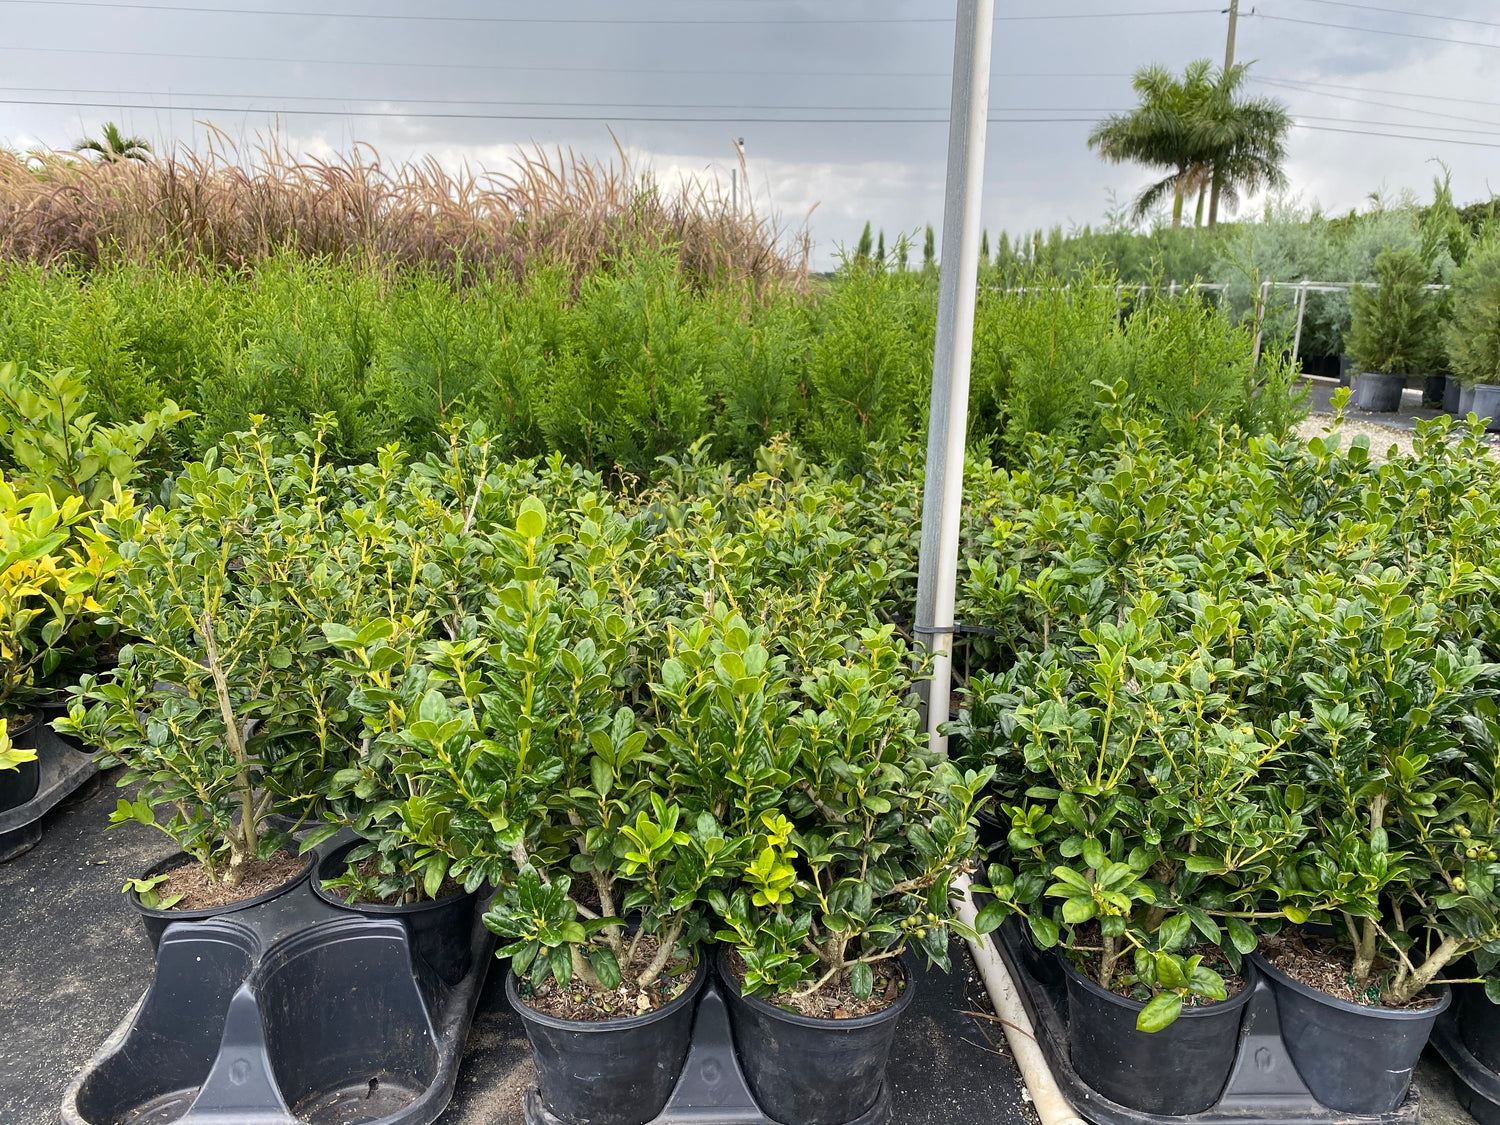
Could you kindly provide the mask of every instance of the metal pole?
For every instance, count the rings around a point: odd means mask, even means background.
[[[952,651],[970,371],[976,295],[994,0],[957,0],[957,9],[938,312],[923,503],[915,625],[916,637],[931,653],[931,676],[927,696],[927,727],[934,750],[946,750],[946,741],[937,728],[948,719],[952,684]]]
[[[1308,279],[1304,278],[1300,286],[1297,309],[1297,315],[1292,354],[1292,362],[1296,364],[1300,353],[1300,339],[1302,332],[1308,292]]]

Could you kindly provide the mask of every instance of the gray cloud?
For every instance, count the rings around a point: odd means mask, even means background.
[[[666,175],[719,175],[727,185],[732,136],[744,136],[756,203],[798,222],[810,207],[820,266],[869,219],[889,236],[940,221],[952,28],[950,23],[799,23],[855,17],[951,16],[950,4],[913,0],[651,0],[611,6],[585,2],[541,6],[449,0],[424,15],[544,15],[581,21],[567,24],[388,21],[2,3],[0,136],[15,144],[66,145],[110,119],[161,143],[203,144],[205,118],[238,137],[265,130],[280,109],[284,135],[317,152],[368,139],[390,160],[435,153],[447,163],[495,161],[530,141],[611,156],[607,121],[632,155]],[[1358,205],[1371,190],[1427,189],[1436,155],[1451,165],[1459,199],[1484,198],[1499,181],[1500,146],[1500,28],[1361,10],[1304,0],[1272,0],[1241,21],[1238,57],[1256,60],[1255,75],[1294,84],[1258,87],[1282,97],[1308,126],[1293,135],[1289,170],[1298,196],[1337,211]],[[1197,14],[1113,19],[1110,13],[1198,7],[1192,0],[1072,0],[1065,11],[1092,14],[1085,20],[995,23],[992,113],[1000,117],[1077,117],[1085,120],[993,124],[989,133],[985,222],[994,230],[1098,221],[1112,188],[1125,199],[1148,178],[1143,170],[1102,165],[1084,146],[1089,121],[1132,102],[1128,75],[1143,63],[1223,57],[1224,18],[1211,1]],[[918,124],[786,123],[787,117],[927,118]],[[1481,0],[1449,0],[1446,15],[1493,21],[1494,8]],[[1034,0],[1023,8],[1001,6],[1001,15],[1053,13]],[[316,9],[369,13],[342,0],[318,0]],[[1412,93],[1488,101],[1488,105],[1393,96]],[[374,11],[411,14],[419,9],[387,1]],[[1327,130],[1414,134],[1414,141]],[[1338,28],[1275,21],[1273,15],[1346,26]],[[662,20],[652,24],[601,24],[599,18]],[[247,7],[278,7],[270,0],[235,0]],[[227,0],[195,0],[198,7],[229,7]],[[513,114],[509,121],[453,115]]]

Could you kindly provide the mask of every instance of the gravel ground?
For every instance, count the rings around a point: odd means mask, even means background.
[[[1410,430],[1369,422],[1348,416],[1337,430],[1347,444],[1354,436],[1363,434],[1369,437],[1371,456],[1382,461],[1390,455],[1390,450],[1394,449],[1403,455],[1412,453],[1414,433]],[[1330,414],[1311,414],[1301,423],[1300,434],[1305,439],[1322,436],[1335,419]]]

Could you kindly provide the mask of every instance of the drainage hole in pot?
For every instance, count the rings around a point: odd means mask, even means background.
[[[1392,967],[1377,958],[1363,987],[1352,974],[1352,950],[1334,939],[1289,928],[1277,936],[1262,938],[1260,952],[1270,964],[1300,983],[1340,1000],[1370,1007],[1394,1007],[1380,1003],[1380,984]],[[1409,1010],[1420,1010],[1438,1003],[1441,997],[1425,992],[1405,1005],[1393,1006]]]
[[[119,1125],[166,1125],[179,1119],[187,1112],[199,1091],[198,1086],[186,1089],[164,1093],[132,1109],[119,1119]]]
[[[376,1075],[365,1081],[331,1090],[303,1102],[294,1109],[296,1116],[310,1125],[354,1125],[383,1118],[397,1113],[417,1100],[422,1091],[388,1075]]]

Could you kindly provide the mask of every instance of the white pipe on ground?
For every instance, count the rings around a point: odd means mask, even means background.
[[[1042,1125],[1088,1125],[1069,1102],[1058,1086],[1036,1041],[1032,1026],[994,941],[982,939],[979,943],[970,942],[969,946],[1022,1077]],[[954,903],[961,921],[972,928],[977,914],[968,876],[956,880]]]

